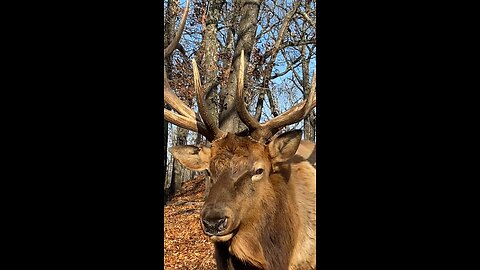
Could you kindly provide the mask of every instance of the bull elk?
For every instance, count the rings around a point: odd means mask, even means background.
[[[297,130],[275,135],[281,128],[302,120],[316,106],[315,89],[315,73],[313,79],[311,92],[308,98],[280,115],[264,123],[259,123],[246,109],[243,97],[245,58],[242,50],[236,93],[236,109],[240,119],[249,128],[244,132],[233,134],[221,130],[206,109],[205,94],[200,81],[199,71],[194,59],[193,63],[194,86],[197,96],[199,116],[176,96],[170,88],[164,66],[164,92],[165,100],[177,113],[164,109],[165,119],[176,125],[202,134],[211,142],[211,146],[175,146],[169,149],[173,156],[189,169],[197,171],[206,170],[210,173],[213,183],[200,214],[201,218],[200,224],[204,232],[214,244],[217,269],[258,269],[273,270],[316,269],[316,171],[311,161],[312,151],[316,146],[311,142],[301,141],[301,131]],[[186,21],[188,6],[188,1],[178,31],[173,41],[164,51],[164,57],[170,54],[177,46]]]

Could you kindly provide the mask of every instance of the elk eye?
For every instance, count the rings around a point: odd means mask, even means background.
[[[257,169],[255,173],[258,175],[258,174],[262,174],[264,171],[264,169],[260,168],[258,169]]]

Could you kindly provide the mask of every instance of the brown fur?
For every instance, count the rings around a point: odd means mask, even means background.
[[[267,146],[247,138],[228,134],[226,137],[212,143],[209,169],[215,181],[211,189],[202,212],[214,211],[212,207],[228,208],[233,217],[235,232],[234,236],[226,242],[215,242],[217,268],[228,270],[250,269],[279,270],[304,270],[316,268],[315,250],[316,234],[316,194],[315,169],[305,155],[312,155],[302,149],[311,149],[312,143],[295,141],[299,137],[295,134],[283,141],[278,142],[275,146]],[[283,151],[293,151],[297,150],[297,154],[290,157],[287,161],[271,164],[272,160],[271,156],[282,156]],[[258,165],[265,169],[263,178],[256,181],[251,180]]]

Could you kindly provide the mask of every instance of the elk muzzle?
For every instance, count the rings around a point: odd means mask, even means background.
[[[211,204],[207,203],[203,208],[201,214],[201,222],[202,228],[205,234],[213,241],[228,241],[233,235],[233,213],[231,209],[221,204]]]

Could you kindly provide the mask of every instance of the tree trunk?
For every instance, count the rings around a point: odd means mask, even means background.
[[[306,46],[302,46],[301,48],[302,60],[302,84],[304,91],[304,99],[306,99],[309,95],[311,91],[310,87],[311,87],[310,81],[309,66],[309,59],[307,59],[306,54]],[[304,138],[313,142],[315,141],[315,130],[313,124],[314,124],[313,119],[313,113],[311,112],[304,120]]]
[[[180,0],[168,0],[166,15],[165,20],[165,25],[164,30],[165,28],[164,43],[164,48],[165,48],[170,44],[173,39],[175,35],[175,22],[177,15],[176,8],[178,5],[178,1]],[[168,78],[171,79],[172,63],[172,58],[171,56],[165,59],[165,65],[167,73]]]
[[[244,0],[239,2],[240,6],[240,14],[241,18],[238,28],[238,32],[233,59],[233,71],[230,75],[227,87],[222,90],[223,103],[220,109],[221,110],[220,114],[219,123],[221,129],[228,132],[237,132],[241,130],[245,127],[237,115],[235,105],[235,94],[237,83],[237,75],[239,68],[241,51],[244,49],[247,67],[251,52],[256,41],[255,36],[259,11],[261,0]]]
[[[163,140],[164,146],[164,156],[163,154],[164,161],[163,166],[164,164],[164,173],[162,176],[163,179],[162,179],[164,195],[164,204],[166,204],[167,200],[168,192],[166,192],[166,188],[167,170],[167,161],[168,155],[167,157],[168,133],[168,122],[164,120]]]
[[[174,192],[169,195],[173,196],[180,191],[181,191],[181,184],[186,180],[185,177],[188,176],[185,171],[187,169],[179,162],[175,161],[173,168],[172,177],[171,187],[170,192]],[[188,131],[185,129],[178,127],[177,128],[177,141],[176,145],[186,145],[187,141],[187,137]]]
[[[165,21],[165,25],[164,48],[166,48],[174,37],[175,33],[175,21],[176,15],[175,8],[178,3],[178,0],[169,0],[167,5],[167,9]],[[167,181],[167,155],[168,135],[169,137],[168,130],[168,123],[164,120],[164,132],[163,136],[164,146],[164,168],[165,168],[162,181],[164,185],[163,184],[164,190],[164,205],[168,200],[169,194],[169,190],[166,190],[165,185]],[[168,78],[171,79],[172,64],[172,60],[171,56],[164,60],[165,62],[165,66]]]
[[[173,157],[172,163],[173,161],[172,167],[171,180],[170,185],[168,191],[168,201],[174,196],[177,191],[177,189],[175,183],[179,181],[175,177],[179,175],[176,172],[175,168],[177,167],[179,162],[174,158]]]
[[[225,0],[213,0],[208,10],[206,22],[206,26],[203,38],[204,58],[204,70],[205,78],[207,111],[212,115],[214,119],[218,119],[218,108],[216,100],[218,99],[218,68],[217,64],[218,60],[218,49],[219,45],[217,37],[218,27],[218,23],[223,5],[225,4]]]

